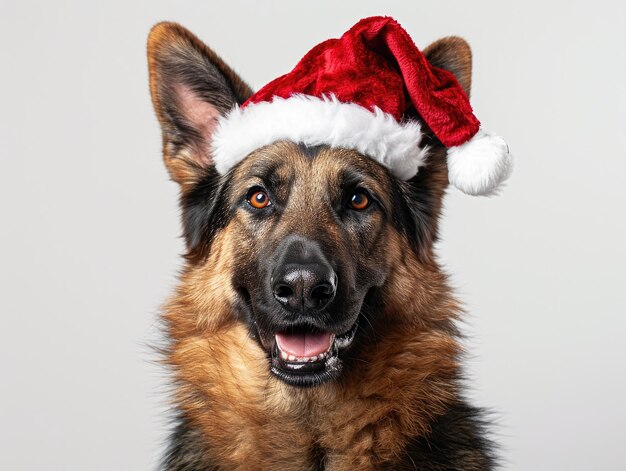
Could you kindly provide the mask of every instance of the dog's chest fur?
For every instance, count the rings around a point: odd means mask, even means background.
[[[236,460],[223,465],[219,454],[209,449],[205,437],[199,429],[193,427],[186,419],[181,419],[172,437],[165,468],[172,471],[201,471],[227,469],[250,470],[278,469],[285,470],[309,470],[313,471],[332,470],[374,469],[435,471],[444,470],[458,470],[475,471],[493,469],[494,461],[490,448],[491,444],[482,437],[482,423],[479,411],[463,404],[456,404],[432,424],[432,430],[428,437],[408,441],[404,449],[397,451],[393,459],[383,463],[372,445],[379,440],[381,434],[389,433],[388,426],[373,424],[356,435],[349,431],[349,425],[337,431],[337,436],[329,435],[315,437],[308,427],[288,425],[279,436],[269,431],[264,437],[255,436],[253,442],[247,442],[251,437],[247,430],[230,438],[239,451],[233,456]],[[346,439],[351,445],[343,450],[338,450],[337,446]],[[332,442],[329,449],[323,447],[321,441]],[[289,440],[278,444],[279,439]],[[255,440],[268,440],[263,443]]]
[[[188,338],[174,346],[173,361],[183,361],[180,373],[182,382],[177,400],[182,406],[179,424],[173,436],[165,468],[172,471],[219,469],[340,470],[363,469],[482,470],[491,468],[492,459],[483,433],[479,412],[457,401],[455,382],[449,379],[456,374],[457,343],[445,333],[415,330],[414,342],[397,342],[397,335],[407,336],[405,332],[389,330],[384,340],[362,353],[361,360],[370,363],[367,369],[356,369],[341,383],[324,385],[314,389],[295,390],[266,375],[263,352],[251,347],[250,340],[238,325],[221,332],[219,343],[203,337]],[[202,361],[194,361],[195,355],[203,355]],[[228,345],[229,349],[219,350],[219,345]]]

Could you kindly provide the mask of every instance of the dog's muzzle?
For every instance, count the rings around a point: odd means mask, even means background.
[[[271,272],[270,284],[273,298],[281,315],[280,326],[274,334],[274,345],[272,353],[272,372],[289,384],[301,386],[315,385],[336,375],[340,369],[338,357],[339,350],[346,347],[353,340],[357,324],[351,325],[348,331],[336,332],[336,319],[332,319],[326,309],[336,297],[338,280],[337,274],[328,260],[324,255],[318,243],[302,236],[291,235],[284,240],[276,250],[276,262]]]

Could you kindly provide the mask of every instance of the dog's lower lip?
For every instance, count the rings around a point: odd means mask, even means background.
[[[354,339],[358,326],[358,321],[353,324],[353,326],[346,332],[336,337],[334,342],[337,347],[341,349],[346,347],[350,345]]]

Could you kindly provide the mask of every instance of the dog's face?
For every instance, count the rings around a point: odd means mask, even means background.
[[[239,296],[238,310],[242,312],[252,334],[266,351],[271,362],[271,371],[291,385],[311,385],[336,377],[342,369],[342,353],[350,347],[355,337],[367,294],[384,283],[388,270],[389,232],[395,230],[391,221],[397,209],[399,195],[392,195],[392,177],[379,165],[353,151],[332,149],[324,147],[309,148],[291,143],[278,143],[259,150],[252,154],[225,179],[227,189],[224,193],[225,213],[236,250],[232,284]]]
[[[149,51],[152,97],[163,129],[165,161],[174,180],[182,185],[181,201],[189,264],[193,268],[211,263],[209,256],[218,233],[227,233],[232,259],[227,277],[234,296],[228,300],[234,320],[245,324],[249,334],[267,354],[271,372],[289,385],[310,386],[339,377],[350,355],[373,327],[378,306],[386,301],[379,295],[395,265],[407,249],[413,251],[425,265],[431,262],[441,200],[447,181],[445,164],[434,141],[430,165],[409,182],[398,181],[384,167],[354,151],[322,146],[311,148],[292,142],[279,142],[256,150],[226,175],[218,176],[211,162],[210,142],[217,118],[251,95],[251,91],[213,52],[180,26],[159,24],[150,36]],[[429,55],[442,61],[446,56],[436,44]]]

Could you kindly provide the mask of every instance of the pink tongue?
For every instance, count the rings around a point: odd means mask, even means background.
[[[325,352],[330,348],[332,337],[330,333],[310,333],[295,333],[291,334],[285,333],[276,333],[276,340],[281,351],[287,354],[302,358],[315,356]]]

